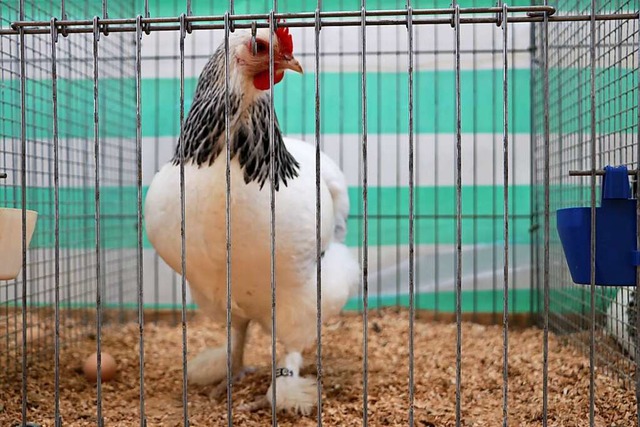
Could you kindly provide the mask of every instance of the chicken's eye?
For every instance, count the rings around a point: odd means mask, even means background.
[[[258,40],[256,42],[256,52],[259,54],[264,54],[268,52],[268,45],[264,41]]]

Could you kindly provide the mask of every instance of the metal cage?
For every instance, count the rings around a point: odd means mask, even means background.
[[[69,424],[189,425],[191,394],[187,386],[188,331],[196,309],[186,280],[162,261],[145,236],[143,204],[151,177],[170,159],[190,106],[198,75],[214,50],[237,31],[286,26],[296,39],[296,55],[310,73],[289,77],[275,88],[271,64],[271,141],[276,110],[284,134],[304,139],[333,159],[345,174],[351,206],[346,243],[361,265],[360,285],[343,310],[358,314],[340,320],[360,327],[358,395],[353,397],[363,425],[395,422],[412,425],[472,425],[477,415],[465,409],[466,324],[500,325],[500,378],[490,379],[502,398],[492,403],[504,426],[582,422],[563,418],[558,405],[569,391],[555,389],[553,382],[565,373],[553,372],[551,339],[570,344],[588,356],[588,366],[578,372],[575,387],[586,387],[589,424],[632,422],[640,426],[635,288],[598,286],[593,270],[590,286],[573,284],[556,227],[556,210],[569,207],[598,205],[602,169],[608,165],[627,165],[636,199],[640,174],[640,17],[636,0],[542,2],[462,0],[446,5],[433,1],[234,2],[108,1],[0,1],[0,137],[0,213],[12,211],[14,241],[22,262],[17,278],[0,282],[0,417],[1,423],[63,425],[71,404],[62,397],[62,353],[78,358],[87,347],[101,354],[105,327],[125,331],[136,367],[126,386],[139,411],[133,419],[110,418],[100,370],[91,403],[83,401],[84,412]],[[371,408],[386,396],[370,395],[372,336],[391,312],[404,322],[397,330],[407,337],[402,350],[406,392],[401,392],[400,418],[376,417]],[[144,341],[159,326],[170,328],[180,349],[179,419],[165,420],[149,398],[154,379],[145,374],[145,361],[152,357]],[[451,400],[443,412],[427,411],[428,399],[415,394],[426,387],[415,362],[420,353],[434,351],[415,325],[424,321],[452,323],[450,387],[442,386]],[[513,414],[511,332],[535,325],[543,330],[532,358],[539,358],[542,374],[530,396],[533,415]],[[317,345],[315,355],[318,409],[312,424],[330,424],[331,399],[323,382],[323,331],[321,316],[320,224],[310,238],[317,246]],[[636,402],[623,402],[624,411],[598,403],[600,370],[608,378],[607,387],[636,393]],[[226,413],[215,420],[199,418],[193,423],[242,423],[233,406],[234,386],[230,370],[225,381]],[[265,286],[276,303],[275,250],[278,230],[271,229],[272,273]],[[277,343],[274,331],[269,339],[271,384],[275,385]],[[231,343],[231,297],[228,291],[226,328],[219,335]],[[53,391],[53,401],[33,406],[39,387]],[[277,425],[281,419],[274,402],[261,423]],[[188,271],[185,258],[184,192],[182,188],[182,267]],[[28,211],[38,211],[35,233],[29,237]],[[264,187],[275,198],[273,184]]]

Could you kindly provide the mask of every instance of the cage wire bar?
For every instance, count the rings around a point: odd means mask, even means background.
[[[461,309],[462,295],[462,184],[462,160],[461,109],[460,64],[460,27],[461,21],[459,5],[454,1],[454,13],[452,23],[454,30],[455,83],[455,181],[456,193],[455,197],[456,225],[455,245],[456,249],[454,268],[456,277],[455,293],[456,337],[456,386],[455,395],[456,427],[461,426],[461,380],[462,338],[462,313]]]
[[[363,413],[362,417],[363,427],[368,426],[369,411],[368,406],[368,314],[369,293],[368,272],[369,267],[368,252],[368,210],[368,153],[367,104],[367,81],[366,77],[367,69],[367,65],[366,58],[367,54],[366,31],[366,0],[362,0],[361,5],[361,24],[360,33],[361,37],[360,41],[361,53],[360,57],[361,61],[361,122],[361,151],[362,205],[363,220],[362,223],[362,256],[361,260],[362,278],[362,294],[363,344],[362,372],[363,376]]]
[[[2,314],[4,350],[1,365],[5,371],[15,369],[11,362],[21,360],[22,395],[26,396],[29,374],[27,368],[32,361],[42,358],[47,347],[53,346],[55,372],[54,385],[55,424],[60,426],[60,351],[91,328],[89,312],[85,311],[77,316],[67,312],[61,317],[61,305],[71,308],[72,300],[88,302],[91,295],[102,295],[109,300],[124,293],[119,286],[134,267],[128,260],[126,250],[114,251],[107,255],[100,253],[100,245],[96,239],[96,253],[91,249],[92,235],[97,236],[103,226],[109,229],[111,237],[101,242],[108,245],[111,240],[124,240],[125,228],[97,222],[100,204],[89,197],[92,191],[91,182],[116,183],[122,186],[132,175],[130,169],[122,167],[122,158],[128,151],[125,144],[128,104],[122,102],[126,87],[113,85],[111,93],[98,95],[103,99],[122,106],[121,111],[100,111],[96,93],[94,109],[88,101],[89,88],[74,82],[74,78],[90,78],[88,54],[91,50],[90,40],[85,36],[63,42],[64,48],[57,50],[58,36],[55,18],[51,18],[50,33],[31,37],[2,37],[2,67],[3,85],[10,96],[3,95],[2,189],[3,205],[22,209],[22,279],[3,284]],[[79,120],[90,118],[89,112],[108,126],[120,121],[120,132],[105,139],[105,132],[96,126],[94,135],[96,146],[103,147],[96,155],[81,142],[89,139],[89,134],[82,131]],[[40,209],[40,221],[50,224],[51,235],[36,231],[27,259],[25,213],[26,205]],[[2,5],[2,25],[8,24],[12,12],[24,19],[44,13],[40,6],[22,1],[13,5]],[[115,198],[102,204],[110,208],[103,218],[122,216],[122,199]],[[111,40],[103,51],[110,57],[116,57],[115,52],[126,52],[123,40]],[[107,78],[121,75],[117,65],[102,62],[102,71]],[[95,162],[94,181],[89,168],[91,156]],[[27,399],[22,399],[23,420],[27,410]],[[115,4],[126,13],[131,13],[126,4]],[[66,111],[58,111],[59,100],[64,100]],[[86,288],[91,281],[96,284],[93,290]],[[74,185],[79,191],[68,191]],[[90,268],[97,272],[90,276]]]
[[[181,66],[180,71],[181,85],[180,89],[181,129],[184,122],[185,100],[184,87],[185,67],[184,63],[185,57],[184,53],[186,37],[191,31],[191,26],[187,23],[186,17],[192,15],[191,3],[187,1],[186,8],[186,12],[180,13],[180,52]],[[184,155],[181,150],[180,157],[180,187],[181,209],[181,264],[183,272],[187,270],[186,253],[186,235],[187,231],[186,218],[185,186]],[[187,352],[185,348],[182,355],[183,367],[183,391],[182,395],[183,405],[183,420],[186,426],[189,421],[187,385],[188,377],[186,372],[187,362]],[[187,293],[186,278],[184,273],[181,279],[181,304],[182,318],[183,346],[186,346],[187,340],[187,327],[186,318],[187,308],[186,303]]]
[[[544,12],[550,15],[555,14],[556,8],[552,6],[512,6],[507,8],[510,13],[524,13],[524,16],[514,16],[509,20],[513,23],[529,23],[544,22]],[[402,16],[407,14],[406,10],[365,10],[365,25],[406,25],[407,19],[372,19],[367,21],[366,17]],[[19,35],[19,28],[24,27],[24,34],[41,34],[48,33],[47,28],[49,21],[19,21],[11,23],[11,28],[0,29],[0,34]],[[362,24],[362,20],[322,20],[322,18],[340,18],[361,16],[363,12],[321,12],[320,26],[353,26]],[[191,30],[199,30],[224,29],[224,24],[191,24],[198,22],[215,22],[224,21],[224,15],[206,16],[197,16],[187,15],[186,20]],[[110,26],[108,31],[119,32],[135,32],[135,18],[121,18],[119,19],[102,19],[103,33],[105,26]],[[179,31],[179,25],[157,25],[152,28],[150,24],[179,23],[180,17],[142,18],[143,24],[149,25],[149,31]],[[91,20],[64,20],[57,23],[68,33],[92,33]],[[455,8],[444,8],[440,9],[414,9],[413,15],[428,16],[455,15]],[[637,13],[621,13],[615,14],[595,14],[595,20],[600,21],[630,20],[636,17]],[[460,14],[497,14],[503,10],[499,7],[480,7],[476,8],[460,8]],[[582,15],[567,15],[565,16],[548,16],[550,22],[571,22],[590,21],[591,17]],[[299,13],[274,13],[275,19],[315,19],[314,12],[301,12]],[[229,17],[230,21],[247,21],[267,20],[271,14],[239,14]],[[498,23],[500,18],[492,17],[460,18],[460,24],[489,23]],[[432,19],[412,19],[412,24],[451,24],[453,18],[434,18]],[[314,21],[301,21],[278,24],[284,27],[314,27]],[[251,23],[234,23],[234,28],[251,29]],[[268,24],[257,22],[257,28],[269,28]]]
[[[544,14],[543,29],[543,50],[544,82],[543,86],[544,100],[543,99],[544,108],[543,112],[544,118],[543,143],[545,152],[544,157],[544,229],[543,280],[544,303],[543,312],[543,326],[544,330],[543,341],[543,404],[542,415],[543,427],[548,426],[548,378],[549,374],[548,370],[549,350],[549,303],[550,299],[549,290],[549,269],[550,255],[549,251],[550,227],[550,217],[549,194],[550,189],[549,174],[549,52],[549,24],[547,14]]]
[[[503,4],[502,20],[501,25],[502,29],[503,63],[503,189],[504,204],[503,207],[503,221],[504,225],[503,236],[504,243],[503,274],[503,426],[508,426],[508,336],[509,298],[508,294],[509,286],[509,165],[509,152],[508,97],[508,11],[506,4]]]
[[[414,135],[414,58],[415,54],[414,25],[451,25],[454,33],[455,149],[455,225],[456,425],[462,424],[463,229],[463,152],[461,62],[461,28],[463,24],[496,24],[502,32],[501,49],[492,48],[492,56],[501,53],[502,70],[503,238],[503,379],[502,424],[508,425],[508,365],[510,257],[515,257],[510,241],[510,224],[516,223],[514,193],[510,191],[510,151],[509,124],[509,24],[532,23],[534,33],[532,107],[532,230],[543,219],[542,244],[536,230],[532,256],[536,264],[533,274],[544,302],[530,301],[543,323],[543,426],[548,423],[548,336],[552,330],[583,346],[588,340],[590,360],[590,425],[595,425],[596,367],[601,364],[631,381],[638,357],[632,362],[596,329],[607,316],[604,302],[614,305],[612,291],[596,288],[593,267],[587,303],[584,288],[575,288],[570,281],[551,221],[556,208],[590,200],[592,213],[596,205],[596,169],[609,162],[622,162],[635,169],[636,180],[640,178],[640,158],[637,142],[614,133],[638,129],[638,122],[628,123],[627,115],[638,110],[638,87],[624,88],[638,73],[638,13],[627,13],[630,3],[610,2],[599,8],[594,0],[587,11],[570,2],[556,6],[508,6],[463,8],[454,1],[450,9],[414,9],[408,0],[403,10],[369,10],[364,0],[359,11],[324,12],[319,0],[314,12],[280,13],[274,0],[268,14],[236,14],[231,0],[225,15],[193,16],[190,0],[186,2],[185,12],[176,17],[152,17],[148,0],[144,4],[144,16],[114,18],[110,16],[133,16],[135,12],[126,2],[102,2],[102,18],[85,19],[81,11],[76,19],[67,15],[74,3],[61,1],[61,18],[39,19],[48,10],[37,11],[31,20],[21,0],[18,22],[2,18],[1,41],[20,51],[1,72],[20,79],[19,151],[14,143],[7,144],[3,130],[2,170],[22,196],[3,195],[3,203],[20,205],[22,212],[22,278],[13,284],[14,295],[5,289],[2,301],[5,325],[20,320],[22,325],[5,334],[8,351],[11,335],[21,334],[21,349],[13,349],[14,356],[21,356],[23,426],[27,423],[28,331],[31,316],[28,284],[35,284],[38,292],[51,292],[46,286],[53,276],[55,368],[55,423],[60,426],[59,359],[62,331],[68,324],[86,330],[95,327],[98,370],[96,409],[98,425],[103,425],[100,351],[103,316],[115,297],[121,321],[124,317],[123,283],[135,283],[139,352],[139,425],[145,426],[144,323],[144,259],[143,246],[142,55],[143,33],[179,31],[179,89],[180,129],[185,118],[185,38],[195,30],[224,30],[225,64],[225,140],[229,142],[229,36],[236,29],[270,28],[271,43],[275,26],[314,28],[314,135],[316,166],[317,405],[322,409],[321,241],[320,237],[321,61],[321,28],[351,26],[360,27],[361,125],[359,163],[361,174],[361,268],[363,425],[368,425],[369,325],[369,220],[378,216],[369,214],[369,151],[367,88],[367,28],[373,26],[405,26],[407,31],[408,147],[408,269],[409,327],[408,422],[414,425],[414,320],[419,303],[415,237],[416,222],[421,218],[416,190],[414,157],[418,157],[418,135]],[[93,150],[80,146],[66,127],[80,124],[71,117],[60,117],[58,107],[64,89],[57,64],[65,64],[67,74],[83,76],[92,82],[93,133],[79,136],[94,142]],[[26,251],[26,211],[32,189],[29,184],[53,179],[54,260],[39,247]],[[269,144],[271,255],[271,421],[277,426],[276,399],[276,249],[274,143]],[[231,272],[230,146],[226,143],[226,248],[227,264],[226,337],[227,367],[226,386],[228,426],[233,424]],[[180,162],[181,255],[182,398],[184,426],[189,424],[187,384],[187,285],[184,156]],[[62,238],[65,196],[72,205],[75,196],[62,193],[64,181],[83,183],[79,217],[85,221],[81,234],[93,228],[93,235],[82,242],[79,256]],[[52,106],[38,132],[28,132],[29,96],[40,96],[27,86],[48,78]],[[62,316],[60,292],[66,290],[65,300],[71,301],[73,289],[60,285],[74,271],[82,275],[75,284],[87,304],[95,297],[95,324],[86,312],[77,319]],[[269,59],[270,100],[269,133],[273,142],[275,129],[273,42]],[[135,198],[121,190],[115,203],[100,189],[110,182],[135,186]],[[120,249],[114,254],[108,240],[126,240],[132,224],[136,227],[134,250]],[[564,105],[562,96],[551,102],[550,88],[575,91],[579,107]],[[626,74],[610,82],[598,63],[626,64]],[[130,83],[118,82],[113,89],[103,77],[125,77],[124,64],[133,64],[133,100]],[[568,167],[590,178],[588,198],[584,188],[562,188],[579,182],[569,178]],[[565,71],[568,60],[589,69],[588,87],[584,76]],[[31,144],[44,146],[54,160],[30,152]],[[574,126],[580,120],[578,136],[556,131],[557,127]],[[130,220],[114,227],[102,222],[112,215]],[[595,218],[592,214],[591,257],[595,264]],[[33,271],[34,255],[42,252],[44,268]],[[611,135],[598,135],[598,126],[609,126],[613,122]],[[104,130],[113,125],[125,128],[115,137]],[[119,114],[103,106],[108,101],[122,106]],[[591,166],[587,176],[584,158],[589,145]],[[95,282],[94,292],[86,293],[82,283]],[[35,203],[48,207],[46,196],[35,196]],[[576,306],[564,311],[562,295]],[[610,105],[614,96],[624,96],[615,109]],[[436,315],[438,304],[438,265],[436,261]],[[576,15],[563,15],[561,10],[578,10]],[[590,336],[568,333],[587,329]],[[317,425],[322,425],[322,410],[317,411]],[[135,211],[125,210],[126,202],[133,203]],[[636,342],[636,336],[627,338],[627,347]],[[52,147],[46,140],[51,125]],[[476,315],[477,294],[473,291],[473,302]],[[537,114],[542,110],[542,132]],[[36,233],[36,242],[48,236]],[[568,137],[575,146],[564,147]],[[568,79],[575,87],[563,88]],[[474,257],[474,291],[477,276]],[[608,39],[618,37],[612,48]],[[578,29],[569,37],[566,29]],[[543,190],[537,188],[542,174]],[[615,61],[609,56],[615,46]],[[542,81],[543,91],[534,90]],[[112,65],[116,57],[121,68]],[[567,43],[556,45],[564,36]],[[73,64],[85,65],[78,71]],[[640,386],[636,375],[637,397]],[[5,362],[9,366],[9,350]]]
[[[636,128],[636,161],[636,200],[640,200],[640,74],[637,79],[638,81],[636,88],[638,92],[636,96],[638,101]],[[636,405],[640,400],[640,375],[638,375],[638,365],[640,358],[640,339],[636,336],[635,356],[636,362]],[[636,272],[636,284],[635,295],[640,295],[640,266],[638,266]],[[636,207],[636,229],[640,231],[640,202]],[[640,330],[640,316],[638,316],[636,311],[635,327],[636,333]],[[636,412],[636,422],[640,426],[640,408]],[[638,19],[636,25],[640,33],[640,14],[638,14]],[[638,36],[638,40],[636,44],[640,53],[640,36]],[[640,234],[635,242],[640,246]]]
[[[53,127],[54,173],[54,209],[55,223],[54,227],[55,241],[55,257],[54,261],[55,265],[54,290],[55,329],[54,334],[54,373],[55,427],[61,426],[60,413],[60,302],[60,246],[59,213],[60,202],[59,197],[59,151],[58,130],[57,93],[57,82],[56,53],[57,31],[55,24],[55,16],[51,20],[51,60]]]
[[[21,232],[22,236],[22,275],[25,281],[27,280],[27,256],[26,251],[27,247],[26,240],[26,184],[26,160],[27,156],[26,145],[26,90],[25,85],[26,75],[25,52],[25,37],[24,30],[19,30],[20,39],[19,43],[20,51],[20,109],[21,113],[20,122],[21,162],[21,179],[22,183],[21,192],[21,224],[22,228]],[[26,420],[27,412],[26,395],[27,397],[27,364],[26,355],[27,344],[26,339],[27,335],[26,331],[27,323],[25,315],[23,311],[22,318],[22,389],[22,420]],[[27,293],[26,286],[23,285],[22,292],[22,308],[26,307],[27,297]],[[20,19],[25,19],[24,0],[21,0],[19,8]]]
[[[543,297],[543,324],[565,340],[576,345],[589,355],[589,425],[597,424],[598,379],[596,370],[601,369],[620,378],[625,385],[638,388],[636,346],[635,288],[595,286],[595,211],[600,191],[598,187],[605,165],[626,165],[632,178],[636,176],[638,149],[637,141],[638,127],[638,48],[639,34],[638,17],[611,21],[597,20],[600,14],[616,15],[638,7],[633,1],[580,2],[567,0],[556,5],[558,13],[548,20],[562,20],[565,13],[575,12],[590,17],[588,22],[569,21],[544,28],[534,27],[534,38],[532,106],[532,171],[534,243],[532,247],[537,279],[538,298]],[[572,206],[591,206],[591,282],[589,286],[573,286],[557,235],[553,213],[558,209]],[[540,244],[540,232],[536,225],[544,220],[544,245]]]
[[[408,142],[409,146],[408,161],[409,185],[409,267],[408,265],[409,287],[409,377],[408,381],[409,395],[409,425],[414,426],[415,399],[414,394],[415,390],[414,369],[414,350],[415,346],[414,342],[415,300],[415,243],[414,230],[415,226],[414,209],[414,201],[415,197],[414,192],[414,140],[413,91],[414,67],[413,50],[413,11],[410,0],[407,0],[407,50],[408,62],[407,66],[408,80]]]
[[[273,0],[272,8],[269,14],[269,81],[270,85],[269,114],[269,132],[270,138],[269,151],[270,202],[270,273],[271,295],[271,389],[272,393],[271,398],[271,407],[272,427],[277,427],[277,398],[276,375],[277,364],[276,359],[276,346],[277,342],[276,333],[276,285],[277,287],[275,262],[276,252],[276,232],[275,209],[275,186],[274,182],[275,174],[275,146],[274,142],[275,136],[274,77],[275,66],[274,61],[273,40],[276,23],[275,13],[277,9],[277,1]]]
[[[139,331],[139,372],[140,394],[140,423],[141,427],[146,427],[144,393],[144,359],[144,310],[143,306],[144,302],[144,274],[143,241],[143,207],[142,154],[141,99],[141,70],[142,66],[141,62],[142,24],[140,15],[138,15],[136,23],[135,52],[136,119],[136,137],[137,207],[136,229],[137,233],[137,259],[138,267],[137,271],[138,299],[137,303]],[[105,0],[105,9],[104,16],[107,16]],[[145,9],[148,13],[148,3]]]
[[[590,146],[591,150],[590,154],[591,164],[590,202],[591,206],[590,231],[590,332],[589,366],[590,370],[589,383],[589,422],[591,427],[595,426],[595,297],[596,275],[596,177],[594,172],[596,168],[596,114],[595,73],[596,62],[595,45],[595,22],[596,2],[591,0],[590,23],[590,127]],[[546,140],[547,146],[549,145],[549,140]],[[547,199],[546,204],[550,203]]]
[[[232,352],[231,331],[231,270],[231,218],[230,211],[231,201],[230,197],[231,189],[230,162],[231,164],[230,129],[229,72],[229,39],[230,25],[228,17],[229,11],[225,16],[225,117],[226,161],[225,172],[226,196],[225,203],[227,252],[226,250],[227,286],[227,297],[226,306],[227,316],[226,320],[227,340],[227,410],[228,425],[232,426],[232,391],[231,387],[232,379],[232,361],[231,356]],[[233,2],[231,1],[229,6],[231,14],[233,12]]]
[[[637,139],[636,144],[636,179],[635,184],[636,196],[636,200],[640,200],[640,69],[638,72],[637,97],[637,124],[636,135]],[[636,342],[634,355],[636,362],[635,389],[636,405],[640,400],[640,375],[638,375],[638,365],[640,358],[640,347],[636,336]],[[640,266],[638,266],[636,273],[636,284],[635,295],[640,295]],[[640,204],[638,204],[636,212],[637,220],[636,224],[637,230],[640,230]],[[640,331],[640,316],[637,316],[636,310],[635,327],[635,332]],[[636,415],[636,422],[640,426],[640,409],[638,409]],[[636,44],[638,53],[640,51],[640,35]],[[636,25],[640,33],[640,13]],[[640,247],[640,234],[637,238],[638,247]]]
[[[183,422],[186,427],[189,419],[188,406],[188,398],[187,387],[188,383],[187,374],[187,341],[186,294],[187,290],[186,279],[187,266],[186,261],[186,235],[185,192],[184,151],[179,149],[180,199],[181,223],[180,231],[181,239],[181,302],[180,306],[181,310],[182,343],[182,388]],[[185,104],[184,92],[185,74],[185,39],[188,29],[186,20],[186,16],[183,12],[180,16],[180,40],[179,44],[180,52],[180,128],[181,130],[184,122]],[[190,12],[190,3],[187,7],[188,14]]]
[[[314,135],[316,168],[315,172],[316,176],[315,184],[316,198],[316,317],[316,346],[317,408],[317,425],[322,426],[322,413],[323,409],[322,394],[322,380],[323,376],[322,357],[322,275],[321,265],[322,245],[320,222],[321,220],[320,214],[321,210],[321,182],[320,178],[321,170],[321,139],[320,134],[321,130],[320,113],[321,98],[320,85],[320,13],[322,6],[321,0],[318,0],[316,5],[314,33],[314,44],[315,56],[314,60],[315,70],[314,82],[315,96],[314,102],[315,112],[315,121]]]

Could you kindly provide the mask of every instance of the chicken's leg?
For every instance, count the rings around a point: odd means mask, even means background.
[[[316,379],[312,377],[301,377],[299,374],[303,361],[301,353],[297,351],[288,352],[277,364],[276,371],[276,410],[284,410],[295,413],[300,413],[308,416],[316,405],[317,394]],[[273,391],[272,393],[273,384],[272,382],[266,394],[255,401],[248,404],[243,405],[238,409],[251,411],[272,406]]]
[[[190,383],[200,385],[206,385],[220,383],[212,392],[212,397],[218,397],[226,388],[227,362],[227,346],[226,343],[219,347],[206,349],[188,363],[188,379]],[[249,370],[244,368],[243,359],[247,328],[250,321],[243,319],[233,319],[231,327],[231,358],[233,379],[236,380],[242,377]]]

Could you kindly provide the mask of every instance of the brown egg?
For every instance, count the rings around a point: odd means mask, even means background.
[[[106,382],[111,380],[115,377],[117,370],[116,362],[113,357],[108,353],[102,352],[101,355],[101,381]],[[85,376],[88,381],[93,382],[97,382],[97,353],[93,352],[85,361],[83,367],[83,371]]]

